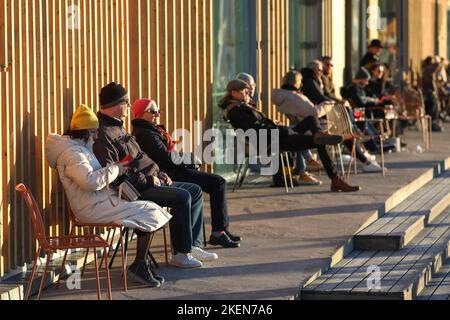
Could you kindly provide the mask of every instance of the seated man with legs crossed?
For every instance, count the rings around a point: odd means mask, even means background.
[[[239,247],[240,237],[232,234],[229,230],[229,219],[227,207],[227,187],[226,180],[217,175],[199,171],[188,167],[182,163],[178,164],[173,163],[173,158],[180,159],[180,156],[175,148],[175,143],[170,136],[165,130],[163,126],[159,125],[160,110],[155,101],[148,99],[140,99],[133,104],[132,111],[135,117],[132,122],[133,128],[133,133],[142,150],[152,159],[156,162],[161,169],[169,174],[174,180],[194,183],[200,186],[202,190],[210,195],[211,214],[212,222],[212,233],[210,239],[210,245],[217,245],[228,248],[235,248]]]
[[[322,131],[317,118],[313,116],[306,118],[293,129],[285,126],[278,126],[264,114],[248,104],[249,98],[249,87],[246,82],[239,80],[232,80],[227,87],[227,95],[219,102],[219,106],[224,112],[224,117],[229,120],[232,125],[235,129],[241,129],[245,131],[252,129],[259,131],[262,130],[267,130],[270,139],[270,134],[271,130],[277,130],[279,133],[279,143],[281,152],[288,151],[299,151],[307,149],[317,149],[327,174],[332,181],[331,190],[334,192],[355,192],[360,190],[360,187],[348,185],[343,179],[338,176],[336,168],[325,146],[328,145],[336,145],[351,137],[346,137],[335,135],[328,135]],[[309,130],[313,134],[305,135]]]
[[[202,267],[202,261],[212,261],[218,258],[217,254],[207,252],[202,249],[203,243],[203,194],[201,188],[195,184],[178,182],[173,182],[170,177],[159,169],[158,165],[143,152],[134,137],[126,132],[124,128],[124,120],[127,115],[130,105],[127,91],[120,84],[110,83],[101,90],[100,97],[101,109],[98,113],[99,125],[98,136],[93,147],[94,152],[100,163],[104,166],[116,163],[129,156],[133,159],[124,178],[136,188],[141,194],[141,200],[152,201],[161,206],[171,208],[172,218],[170,222],[171,236],[174,251],[171,261],[171,265],[183,268],[193,268]]]

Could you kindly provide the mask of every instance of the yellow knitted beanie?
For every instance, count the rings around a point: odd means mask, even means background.
[[[95,129],[99,127],[99,122],[97,117],[95,113],[90,108],[85,105],[79,105],[72,117],[70,129],[73,130],[80,130]]]

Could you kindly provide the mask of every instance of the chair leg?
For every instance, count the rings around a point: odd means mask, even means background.
[[[87,260],[89,253],[90,249],[88,248],[87,247],[82,269],[81,276],[84,276],[85,271],[87,262]],[[91,228],[88,228],[90,234],[92,232]]]
[[[52,258],[52,254],[50,253],[51,254],[47,254],[47,259],[44,271],[40,284],[38,296],[38,300],[40,300],[42,295],[43,286],[45,282],[46,277],[48,269],[49,263]]]
[[[428,127],[429,131],[429,148],[433,147],[432,146],[432,119],[433,118],[429,117],[429,123]]]
[[[383,178],[384,177],[386,176],[385,169],[385,165],[384,148],[384,137],[382,136],[380,136],[380,140],[381,156],[382,173]]]
[[[122,237],[123,237],[125,233],[125,229],[121,229],[120,232],[120,240],[116,245],[116,247],[112,256],[109,264],[109,268],[111,269],[116,256],[120,245],[123,244]]]
[[[234,185],[233,190],[232,192],[234,193],[238,186],[239,181],[242,169],[244,164],[241,164],[239,167],[237,174],[237,175]]]
[[[56,287],[59,287],[61,279],[63,275],[64,268],[68,253],[68,250],[66,250],[64,256],[60,271],[57,283],[56,282]],[[74,234],[75,230],[75,226],[72,226],[70,233],[69,239],[70,238],[72,238]]]
[[[82,269],[81,276],[84,276],[85,271],[87,262],[88,254],[89,256],[89,250],[90,252],[89,248],[85,250],[87,251],[86,252],[83,265]]]
[[[126,293],[127,289],[127,284],[126,265],[126,261],[124,240],[123,240],[125,229],[124,232],[121,233],[120,238],[121,254],[122,272],[123,284],[124,290]],[[127,239],[126,240],[127,242]]]
[[[108,253],[106,245],[104,248],[104,257],[106,262],[105,265],[106,276],[108,295],[108,300],[112,300],[112,293],[110,279],[110,274],[108,266]],[[101,264],[100,267],[101,269]]]
[[[204,246],[206,249],[207,244],[206,229],[205,222],[203,219],[203,234]]]
[[[150,248],[154,238],[155,234],[155,232],[153,232],[151,236],[150,242],[149,244],[148,257],[150,260],[155,265],[155,269],[159,269],[160,268],[156,260],[151,252]]]
[[[351,153],[351,156],[353,160],[349,162],[348,166],[347,175],[347,179],[349,179],[350,178],[352,165],[354,162],[355,166],[355,176],[356,174],[356,162],[357,164],[356,157],[356,139],[353,140],[353,145]]]
[[[163,229],[164,246],[165,255],[165,259],[166,267],[170,266],[169,265],[168,254],[167,243],[167,239],[166,226],[164,226]]]
[[[344,163],[343,162],[342,151],[340,147],[341,146],[336,146],[336,148],[337,148],[340,161],[341,171],[342,176],[345,176],[346,172],[345,171]]]
[[[286,168],[285,166],[284,153],[282,153],[281,156],[282,169],[284,182],[285,186],[285,192],[288,193],[289,193],[287,181]]]
[[[104,251],[106,252],[102,255],[102,258],[100,262],[100,270],[103,264],[105,254],[108,254],[108,251]],[[106,239],[106,242],[109,243],[109,239],[111,234],[111,229],[109,229]]]
[[[294,189],[294,185],[293,180],[292,173],[290,165],[289,155],[286,151],[285,156],[286,154],[286,163],[288,168],[288,172],[290,184],[290,186],[293,190]]]
[[[240,178],[239,184],[239,188],[241,188],[243,185],[248,172],[249,166],[249,160],[248,156],[245,160],[244,167],[244,169]]]
[[[94,248],[94,261],[96,276],[96,280],[97,294],[98,300],[101,300],[100,288],[99,271],[97,257],[97,248]]]
[[[38,263],[40,252],[41,252],[41,248],[40,245],[36,254],[33,266],[31,275],[28,281],[27,291],[25,296],[25,300],[29,300],[30,293],[36,270],[37,266],[37,261]]]

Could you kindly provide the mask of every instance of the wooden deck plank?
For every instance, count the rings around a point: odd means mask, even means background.
[[[367,228],[360,232],[358,235],[364,236],[365,235],[371,235],[375,233],[385,226],[389,224],[393,219],[403,212],[407,210],[411,210],[417,207],[417,208],[421,206],[421,201],[436,189],[440,186],[431,182],[420,189],[415,193],[406,199],[406,200],[379,219]]]
[[[358,257],[354,259],[346,266],[340,270],[315,289],[318,291],[327,292],[332,292],[337,286],[343,282],[348,278],[355,272],[358,270],[359,266],[363,264],[367,261],[371,259],[377,252],[370,252],[366,251],[361,253]]]

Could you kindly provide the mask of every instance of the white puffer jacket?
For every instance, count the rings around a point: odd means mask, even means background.
[[[272,99],[273,103],[277,106],[277,111],[289,116],[294,116],[300,118],[306,118],[310,116],[313,116],[319,119],[325,116],[325,115],[332,110],[334,103],[326,102],[319,105],[314,105],[307,97],[300,93],[294,91],[282,89],[274,89],[272,95]]]
[[[106,188],[107,174],[109,175],[108,180],[112,184],[119,176],[119,168],[116,164],[107,168],[102,168],[92,151],[88,148],[84,142],[55,134],[51,134],[47,137],[46,154],[50,167],[57,169],[72,210],[81,223],[114,223],[146,232],[153,232],[164,226],[170,220],[171,215],[154,203],[149,201],[142,201],[128,202],[124,200],[115,208],[111,203]],[[111,195],[114,203],[118,202],[117,193]]]

